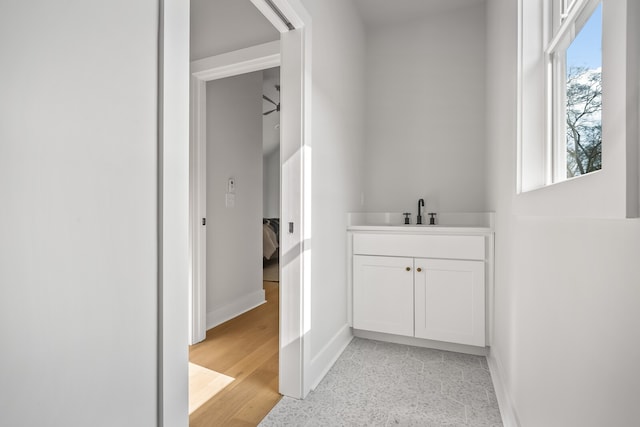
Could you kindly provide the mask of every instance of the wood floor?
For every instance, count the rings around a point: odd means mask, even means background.
[[[256,426],[282,397],[278,392],[278,362],[279,340],[278,336],[279,308],[278,283],[264,282],[267,303],[208,331],[205,341],[190,347],[190,361],[196,364],[236,379],[190,415],[190,427],[217,426]]]

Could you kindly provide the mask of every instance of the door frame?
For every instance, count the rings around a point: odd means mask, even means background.
[[[189,179],[190,183],[189,296],[190,314],[188,340],[193,343],[204,337],[206,330],[206,280],[202,272],[206,258],[206,241],[201,221],[206,217],[206,82],[212,80],[277,66],[281,66],[281,101],[286,107],[281,112],[281,155],[280,159],[281,179],[281,223],[294,225],[281,228],[280,257],[280,325],[279,390],[281,394],[296,398],[304,398],[310,390],[308,370],[310,365],[310,284],[311,188],[310,128],[311,79],[310,18],[299,0],[271,0],[292,25],[293,29],[283,23],[264,0],[251,0],[281,34],[280,40],[205,59],[191,63],[191,126],[192,130]],[[162,388],[167,386],[163,376]]]
[[[189,345],[205,340],[206,334],[206,226],[202,219],[207,218],[206,205],[206,112],[207,82],[215,80],[280,66],[280,42],[276,41],[191,62],[190,96],[191,108],[190,127],[190,228],[190,300]]]

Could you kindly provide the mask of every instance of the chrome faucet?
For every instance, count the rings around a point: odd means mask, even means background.
[[[421,207],[424,207],[424,199],[419,199],[418,202],[418,213],[416,221],[417,226],[422,224],[422,220]]]

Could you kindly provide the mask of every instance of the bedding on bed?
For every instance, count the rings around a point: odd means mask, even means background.
[[[266,260],[276,259],[278,257],[279,239],[279,218],[263,218],[263,255]]]

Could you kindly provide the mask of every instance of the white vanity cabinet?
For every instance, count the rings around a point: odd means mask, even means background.
[[[354,329],[481,347],[486,346],[486,309],[487,293],[486,289],[488,252],[492,245],[492,233],[430,233],[426,229],[418,233],[379,231],[365,230],[350,233],[351,240],[353,305],[352,324]]]

